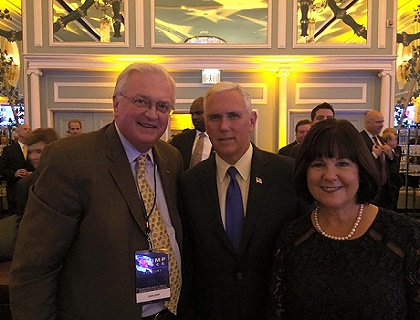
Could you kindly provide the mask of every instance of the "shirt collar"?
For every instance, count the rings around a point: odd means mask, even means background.
[[[252,144],[250,144],[248,149],[245,153],[233,166],[235,166],[241,176],[244,180],[248,180],[250,175],[253,150]],[[215,161],[216,161],[217,173],[219,181],[220,182],[225,178],[227,170],[232,166],[221,158],[216,152]]]
[[[372,138],[377,136],[375,136],[365,129],[364,129],[368,135],[371,140],[374,139]]]
[[[124,136],[123,136],[118,127],[116,123],[114,122],[116,129],[118,135],[120,139],[127,156],[128,159],[130,163],[136,161],[139,156],[146,153],[139,152]],[[152,149],[151,149],[146,152],[149,156],[150,160],[153,164],[153,154]]]
[[[208,137],[208,134],[206,132],[202,132],[196,129],[195,132],[196,130],[196,138],[199,137],[200,134],[203,133],[204,133],[205,136]]]

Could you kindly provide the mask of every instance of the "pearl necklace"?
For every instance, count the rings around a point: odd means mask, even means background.
[[[318,217],[319,207],[317,207],[314,211],[314,216],[315,226],[318,231],[325,237],[335,240],[348,240],[352,237],[356,230],[361,220],[363,212],[363,208],[364,208],[363,204],[360,204],[359,210],[357,215],[356,220],[350,232],[347,236],[342,237],[334,236],[327,234],[320,226]]]

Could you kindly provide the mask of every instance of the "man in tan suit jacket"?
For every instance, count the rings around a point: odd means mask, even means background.
[[[135,164],[138,155],[147,153],[152,159],[155,170],[155,196],[176,256],[179,261],[182,239],[181,224],[176,205],[176,181],[182,170],[182,158],[177,149],[159,139],[166,129],[170,112],[173,108],[175,84],[165,69],[157,65],[147,64],[133,64],[126,68],[118,78],[113,97],[114,122],[95,132],[68,139],[63,139],[46,147],[43,151],[39,168],[40,176],[30,195],[26,211],[20,227],[11,274],[10,294],[13,319],[118,319],[131,320],[153,317],[158,313],[169,315],[162,303],[143,305],[136,303],[135,251],[148,249],[145,218],[146,212],[137,185]],[[174,318],[170,313],[167,320]]]

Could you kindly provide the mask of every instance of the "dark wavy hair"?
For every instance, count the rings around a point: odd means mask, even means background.
[[[349,121],[342,119],[329,118],[314,125],[310,130],[304,140],[297,156],[295,170],[294,185],[297,195],[309,203],[315,201],[308,188],[307,181],[307,171],[311,162],[320,158],[347,158],[357,164],[359,171],[359,187],[357,193],[357,203],[362,203],[371,202],[376,196],[380,186],[379,179],[380,176],[372,155],[360,134],[357,130]]]
[[[323,103],[318,105],[314,108],[312,109],[311,114],[311,121],[314,121],[317,111],[323,109],[331,110],[333,114],[333,117],[335,117],[335,111],[331,104],[327,103],[328,102],[323,102]]]

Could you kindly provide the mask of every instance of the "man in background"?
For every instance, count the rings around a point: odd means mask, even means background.
[[[81,121],[77,119],[73,119],[68,122],[68,136],[74,136],[82,134],[82,125]]]
[[[293,159],[261,150],[251,143],[250,133],[254,130],[258,115],[251,109],[251,97],[240,85],[230,82],[220,82],[210,87],[204,97],[204,114],[206,129],[215,151],[208,159],[204,160],[183,174],[180,179],[180,196],[185,237],[185,261],[184,266],[185,288],[183,298],[187,301],[182,309],[181,319],[217,320],[247,320],[264,319],[270,303],[269,286],[274,246],[280,228],[298,214],[296,197],[290,183],[293,181],[294,163]]]
[[[384,124],[384,118],[381,112],[373,110],[366,113],[365,120],[365,127],[360,133],[372,155],[374,159],[380,175],[380,181],[381,187],[378,196],[372,203],[376,205],[385,208],[393,210],[395,206],[393,200],[394,198],[392,194],[390,171],[395,161],[393,152],[391,146],[387,144],[385,140],[379,135],[383,128]]]
[[[323,104],[318,105],[314,108],[312,109],[311,113],[311,117],[312,125],[313,125],[318,122],[322,121],[328,118],[334,118],[335,116],[335,111],[332,106],[332,105],[326,102],[321,103]]]
[[[401,154],[401,148],[398,144],[398,136],[397,132],[394,127],[390,127],[383,130],[382,135],[383,140],[391,147],[394,158],[392,165],[389,169],[390,182],[390,186],[392,197],[393,209],[391,210],[397,211],[398,207],[398,201],[400,189],[404,184],[404,180],[403,176],[400,172]],[[418,182],[417,177],[415,177],[417,184]],[[410,186],[410,178],[408,182]]]
[[[295,141],[281,148],[277,153],[283,155],[291,157],[291,151],[294,145],[296,145],[302,143],[307,133],[311,127],[311,121],[307,119],[303,119],[305,120],[301,120],[296,124],[295,129]]]
[[[335,111],[331,104],[330,104],[326,102],[321,103],[323,104],[318,105],[314,108],[312,109],[311,114],[311,126],[315,124],[328,118],[334,118],[335,116]],[[292,158],[296,158],[298,153],[300,149],[300,145],[298,143],[297,145],[291,147],[290,155]]]
[[[176,313],[180,287],[181,249],[182,237],[181,222],[177,209],[177,180],[182,171],[182,159],[178,150],[160,139],[167,128],[169,119],[175,100],[175,82],[162,66],[146,63],[133,63],[121,72],[117,80],[113,95],[114,121],[97,131],[84,134],[76,139],[62,139],[45,147],[38,167],[39,178],[30,193],[25,213],[21,222],[10,277],[10,300],[13,319],[122,319],[126,320],[173,319]],[[135,255],[138,251],[156,254],[167,252],[169,258],[167,271],[170,283],[170,300],[165,302],[152,298],[156,296],[152,291],[148,303],[138,297],[136,287],[136,262]]]
[[[2,178],[7,180],[7,185],[6,190],[7,194],[8,214],[12,215],[16,213],[17,204],[16,193],[16,185],[19,180],[24,177],[31,174],[34,169],[27,159],[28,150],[27,148],[26,141],[31,131],[29,124],[21,124],[16,128],[17,142],[7,146],[3,150],[3,154],[0,160],[0,174]]]
[[[190,112],[194,128],[193,130],[187,130],[174,136],[170,142],[174,146],[180,151],[183,158],[184,166],[185,170],[192,167],[201,161],[208,158],[212,150],[212,146],[209,138],[206,132],[205,124],[203,114],[203,97],[200,97],[194,100],[190,108]]]

